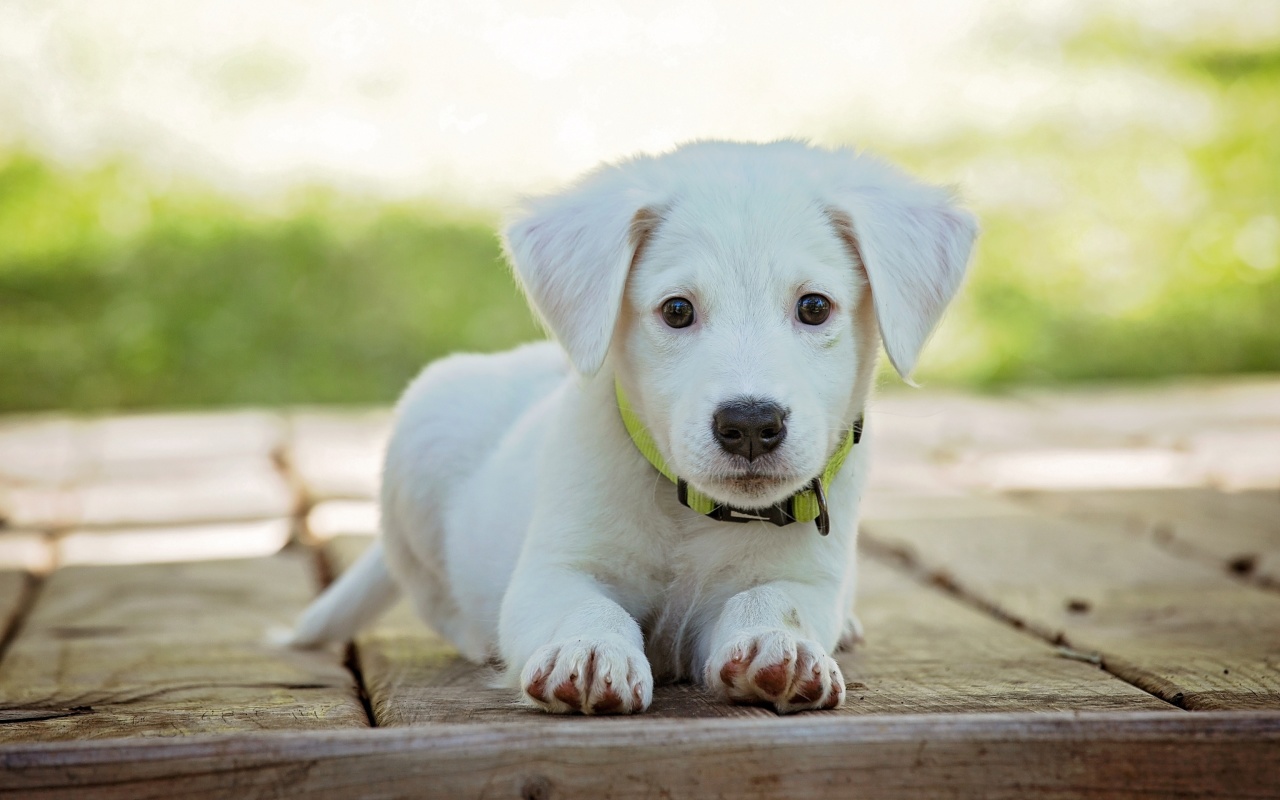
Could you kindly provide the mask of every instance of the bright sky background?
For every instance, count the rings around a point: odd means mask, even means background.
[[[479,204],[499,203],[513,192],[544,190],[599,162],[693,138],[722,137],[756,139],[801,136],[824,142],[927,141],[948,131],[1024,125],[1047,119],[1106,128],[1140,115],[1182,138],[1201,136],[1213,118],[1203,101],[1130,68],[1077,70],[1063,58],[1060,43],[1105,8],[1143,28],[1190,37],[1209,27],[1239,39],[1280,29],[1280,1],[1175,0],[932,0],[777,2],[706,0],[652,0],[643,4],[570,0],[366,3],[274,0],[221,0],[73,2],[7,0],[0,8],[0,146],[22,144],[65,163],[91,163],[122,153],[159,176],[192,176],[233,192],[263,197],[315,181],[380,196],[437,195]]]

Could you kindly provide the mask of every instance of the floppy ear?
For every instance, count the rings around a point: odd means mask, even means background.
[[[504,231],[504,247],[516,275],[533,308],[551,334],[562,344],[579,373],[590,376],[599,370],[607,354],[618,316],[629,271],[638,249],[656,224],[657,216],[649,207],[658,200],[649,192],[628,183],[618,168],[605,168],[563,193],[533,199],[509,219]]]
[[[828,210],[836,228],[860,260],[868,278],[885,350],[898,373],[908,380],[927,339],[963,281],[977,227],[976,219],[968,212],[953,205],[948,193],[940,189],[909,183],[901,176],[902,186],[882,185],[848,189],[841,193],[837,206]]]

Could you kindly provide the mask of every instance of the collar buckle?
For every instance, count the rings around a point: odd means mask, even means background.
[[[768,522],[780,527],[796,522],[794,511],[794,495],[781,502],[762,509],[741,509],[720,503],[704,515],[718,521],[739,523],[756,522]],[[677,496],[682,505],[692,508],[688,501],[688,484],[683,478],[677,480]],[[820,500],[821,507],[825,512],[825,500]]]
[[[815,520],[818,531],[823,536],[827,536],[830,532],[830,519],[825,492],[821,478],[815,478],[811,483],[810,487],[815,496],[818,508],[818,515]],[[860,438],[860,424],[857,434]]]

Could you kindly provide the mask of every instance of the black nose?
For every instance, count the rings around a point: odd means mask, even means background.
[[[785,416],[787,412],[778,404],[749,398],[727,402],[720,406],[713,416],[713,433],[723,449],[729,453],[742,456],[752,460],[777,448],[786,438]]]

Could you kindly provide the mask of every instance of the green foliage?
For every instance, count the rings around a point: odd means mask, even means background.
[[[0,411],[52,407],[78,409],[261,403],[388,402],[426,361],[456,348],[497,349],[535,336],[535,328],[503,264],[490,220],[448,220],[436,209],[390,206],[363,212],[331,198],[315,198],[276,218],[254,215],[202,194],[148,195],[126,169],[115,166],[80,175],[62,174],[28,157],[15,156],[0,169]]]
[[[491,219],[465,217],[423,204],[369,204],[314,191],[276,214],[248,210],[199,188],[155,190],[124,164],[66,173],[21,153],[0,157],[0,411],[46,408],[95,409],[267,403],[390,402],[425,361],[456,349],[495,350],[538,335],[500,257]],[[966,132],[918,148],[866,143],[925,174],[998,188],[973,200],[984,227],[969,284],[925,356],[921,380],[996,388],[1014,383],[1280,370],[1280,72],[1280,49],[1177,45],[1114,24],[1087,31],[1066,46],[1065,59],[1091,68],[1135,70],[1203,112],[1191,131],[1158,117],[1139,117],[1119,126],[1071,117],[1002,133]],[[256,81],[268,66],[249,64],[241,78]]]
[[[994,387],[1015,383],[1280,370],[1280,135],[1280,51],[1182,48],[1104,29],[1086,32],[1067,53],[1095,68],[1140,66],[1157,88],[1208,111],[1199,125],[1154,118],[1099,132],[1096,120],[1061,121],[1003,135],[963,136],[897,155],[927,173],[959,175],[992,169],[1008,184],[1032,186],[1031,194],[976,205],[983,227],[971,281],[925,357],[921,376],[935,381]]]

